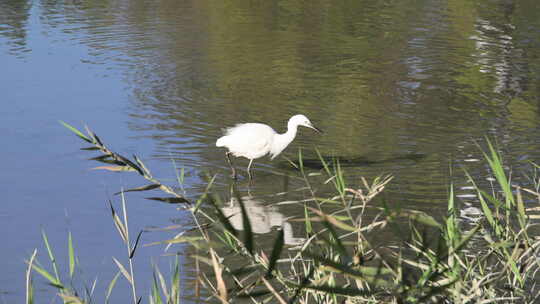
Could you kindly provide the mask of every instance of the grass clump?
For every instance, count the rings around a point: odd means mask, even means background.
[[[540,295],[536,282],[540,241],[534,230],[532,210],[527,204],[540,202],[539,183],[536,178],[534,189],[529,189],[513,184],[499,154],[489,141],[484,157],[496,182],[491,189],[481,189],[468,174],[469,181],[474,185],[482,215],[480,222],[472,223],[461,220],[452,184],[449,188],[446,214],[441,220],[420,211],[393,208],[377,200],[393,176],[381,176],[371,181],[362,178],[357,186],[346,181],[339,162],[329,163],[319,155],[327,184],[332,184],[336,195],[329,197],[317,197],[313,181],[303,168],[301,151],[299,155],[298,169],[307,189],[308,197],[296,203],[303,212],[303,218],[291,219],[303,223],[305,238],[294,247],[286,243],[285,226],[274,233],[272,248],[259,248],[246,202],[232,184],[231,195],[239,206],[240,227],[232,222],[233,216],[225,214],[222,199],[211,192],[216,176],[210,178],[206,191],[194,202],[154,178],[138,157],[131,160],[109,150],[94,133],[87,129],[87,135],[64,123],[70,129],[102,154],[94,159],[109,164],[102,168],[115,171],[132,171],[149,181],[148,185],[122,191],[123,217],[118,216],[111,204],[113,220],[126,246],[129,268],[115,259],[119,272],[109,284],[107,299],[120,274],[130,283],[133,303],[140,303],[142,298],[137,296],[133,260],[141,233],[137,237],[135,242],[130,242],[124,196],[125,192],[159,189],[169,196],[149,198],[158,201],[179,204],[191,212],[196,229],[185,228],[172,239],[161,242],[170,246],[176,243],[191,243],[197,251],[191,256],[197,263],[198,279],[215,301],[222,303],[401,303],[535,303]],[[44,240],[50,257],[53,274],[37,264],[35,251],[30,259],[27,275],[27,303],[33,303],[31,270],[37,272],[59,290],[59,295],[65,303],[90,303],[92,292],[83,297],[61,281],[45,233]],[[153,274],[148,303],[178,303],[182,301],[177,259],[168,283],[157,268]],[[70,248],[70,276],[73,273]],[[367,217],[367,210],[376,216]]]

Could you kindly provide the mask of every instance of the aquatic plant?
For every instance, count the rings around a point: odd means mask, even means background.
[[[140,235],[133,244],[129,240],[124,192],[161,189],[170,196],[150,199],[170,203],[177,203],[191,212],[196,230],[186,227],[175,237],[158,243],[170,246],[177,243],[189,243],[197,249],[191,257],[196,261],[199,280],[213,299],[222,303],[235,303],[242,301],[257,303],[359,303],[370,302],[407,303],[534,303],[540,296],[536,280],[540,264],[538,260],[540,241],[534,227],[538,207],[527,207],[540,201],[540,181],[533,175],[534,187],[530,189],[513,183],[496,148],[488,141],[484,158],[496,182],[487,190],[477,185],[471,175],[466,176],[474,186],[482,216],[475,224],[459,219],[459,203],[455,199],[453,185],[449,185],[446,216],[438,219],[423,212],[395,207],[379,198],[393,176],[381,176],[372,180],[346,181],[339,161],[329,162],[320,155],[322,174],[326,175],[325,184],[332,184],[335,190],[334,197],[317,197],[314,182],[304,169],[301,150],[296,163],[309,197],[295,203],[303,212],[303,217],[294,220],[304,225],[305,240],[295,248],[285,244],[284,229],[277,230],[271,248],[258,248],[246,203],[233,184],[230,192],[239,206],[241,228],[236,227],[224,211],[221,197],[211,192],[216,176],[210,177],[206,191],[194,202],[155,179],[137,156],[133,161],[109,150],[94,133],[87,129],[87,135],[64,123],[71,130],[103,155],[93,159],[115,165],[100,167],[107,170],[136,172],[152,184],[119,192],[122,196],[123,220],[111,206],[112,218],[127,248],[129,269],[116,260],[119,272],[109,284],[107,299],[121,273],[131,284],[134,304],[142,300],[137,295],[132,262]],[[45,234],[43,234],[53,273],[37,263],[35,250],[28,263],[27,280],[27,303],[33,303],[32,269],[56,288],[65,303],[89,303],[93,292],[79,293],[61,281],[54,256]],[[160,271],[154,270],[149,303],[181,303],[178,263],[174,265],[169,288]],[[70,276],[72,272],[72,241],[69,237]],[[390,236],[383,242],[377,242],[376,235]],[[377,216],[366,218],[367,209]]]

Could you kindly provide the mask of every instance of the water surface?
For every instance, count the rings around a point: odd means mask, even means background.
[[[19,302],[24,296],[24,261],[37,246],[43,263],[46,259],[40,239],[40,228],[47,231],[60,256],[66,256],[67,229],[73,232],[88,282],[98,276],[98,289],[103,291],[115,272],[110,256],[122,257],[124,250],[107,213],[107,200],[121,187],[138,186],[144,182],[131,175],[91,171],[90,154],[78,150],[83,144],[57,123],[59,119],[81,127],[88,123],[116,152],[140,155],[161,179],[174,183],[173,159],[186,170],[185,192],[194,199],[206,188],[206,175],[219,174],[215,191],[227,200],[230,181],[223,151],[214,146],[222,128],[241,122],[264,122],[284,133],[288,117],[301,112],[326,133],[321,136],[305,128],[283,155],[294,159],[301,147],[304,157],[316,158],[315,148],[322,154],[361,161],[344,169],[352,187],[358,185],[360,175],[369,179],[384,173],[396,176],[384,194],[387,203],[444,214],[448,185],[453,180],[463,203],[475,204],[465,183],[463,167],[482,183],[490,176],[477,145],[484,146],[485,135],[495,140],[518,181],[527,182],[519,176],[528,170],[530,161],[540,160],[538,103],[540,99],[540,7],[536,0],[447,1],[228,1],[95,1],[5,0],[0,3],[0,87],[4,107],[0,109],[3,144],[0,153],[4,164],[0,182],[5,207],[0,213],[0,229],[4,243],[1,255],[0,302]],[[298,172],[287,167],[284,158],[271,162],[266,158],[255,162],[255,182],[251,192],[254,209],[282,201],[303,198],[306,194]],[[189,217],[170,206],[147,202],[139,194],[128,197],[132,230],[190,222]],[[148,294],[151,258],[158,259],[164,248],[146,247],[139,255],[140,294]],[[285,223],[285,217],[301,214],[293,205],[279,205],[264,213],[270,219],[261,234]],[[183,263],[185,286],[193,284],[191,263]],[[167,234],[145,234],[145,243],[167,238]],[[120,284],[114,296],[124,300],[126,286]],[[53,298],[47,286],[37,291]],[[235,162],[240,167],[248,165],[245,159]],[[292,225],[295,238],[301,229]],[[326,196],[328,188],[320,188],[319,193]],[[246,196],[244,179],[239,186]]]

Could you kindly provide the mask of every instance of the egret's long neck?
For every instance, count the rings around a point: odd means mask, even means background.
[[[282,134],[277,134],[274,136],[274,140],[273,147],[271,153],[273,157],[271,158],[273,158],[283,151],[294,139],[296,135],[297,131],[297,126],[295,125],[288,125],[288,131]]]
[[[286,133],[280,134],[277,135],[278,138],[277,139],[280,143],[284,144],[285,147],[293,141],[296,135],[297,131],[297,125],[290,125],[289,123],[288,128]]]

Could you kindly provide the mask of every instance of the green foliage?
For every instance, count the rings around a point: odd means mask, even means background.
[[[325,210],[323,203],[332,202],[333,198],[324,199],[313,197],[316,207],[304,206],[307,240],[293,258],[278,262],[276,248],[283,246],[278,234],[271,260],[266,259],[263,249],[253,248],[248,254],[241,250],[234,251],[234,255],[239,255],[251,260],[248,272],[236,271],[227,273],[237,282],[251,281],[238,296],[257,298],[262,302],[273,300],[289,302],[310,303],[355,303],[374,302],[407,303],[438,303],[442,302],[461,303],[483,302],[498,299],[513,303],[532,303],[537,300],[538,291],[535,283],[535,274],[540,268],[536,256],[540,250],[540,241],[530,237],[530,224],[521,189],[512,192],[513,186],[502,163],[502,158],[488,141],[488,152],[484,154],[491,171],[496,178],[497,184],[490,194],[476,185],[471,177],[467,175],[475,186],[485,220],[473,225],[460,222],[452,184],[449,193],[447,205],[448,214],[441,222],[422,212],[411,210],[393,210],[389,207],[381,208],[379,219],[365,224],[362,219],[363,211],[367,208],[379,208],[372,203],[392,177],[379,177],[370,184],[365,179],[357,189],[348,188],[340,164],[335,162],[331,168],[321,157],[322,167],[335,188],[343,208],[337,211]],[[408,232],[400,231],[396,234],[396,246],[373,245],[370,237],[404,219],[408,219],[409,227]],[[302,163],[302,155],[300,151],[298,167],[309,188],[313,182],[308,181]],[[246,245],[237,239],[235,244],[241,247]],[[527,189],[526,193],[537,194],[534,190]],[[234,294],[229,294],[229,301],[234,301]]]
[[[477,224],[462,222],[458,215],[459,206],[454,197],[453,184],[449,188],[446,216],[439,220],[421,211],[392,208],[387,204],[376,203],[377,198],[391,180],[393,176],[380,176],[369,182],[363,178],[356,184],[345,181],[343,169],[336,160],[330,167],[320,155],[323,173],[327,175],[326,183],[332,182],[337,195],[329,198],[316,197],[313,182],[306,173],[300,150],[298,169],[311,195],[309,199],[297,203],[304,212],[305,238],[300,247],[287,251],[283,230],[278,230],[269,258],[264,248],[257,248],[255,235],[244,200],[233,185],[230,192],[239,205],[243,232],[240,234],[222,210],[221,199],[210,192],[217,175],[209,179],[208,187],[190,210],[199,232],[186,230],[170,240],[157,243],[189,243],[198,250],[193,256],[197,266],[198,279],[214,298],[222,303],[234,303],[239,299],[248,299],[255,303],[410,303],[473,303],[499,301],[507,303],[535,303],[540,295],[535,278],[540,266],[537,257],[540,252],[540,242],[531,230],[531,209],[526,208],[524,195],[530,195],[529,200],[540,201],[539,183],[534,177],[535,189],[529,189],[513,184],[503,164],[503,158],[488,140],[488,151],[483,155],[497,183],[488,190],[480,188],[469,174],[468,179],[475,187],[483,217]],[[142,299],[136,296],[135,277],[132,263],[141,235],[132,244],[130,237],[124,192],[160,190],[179,200],[189,201],[152,177],[149,171],[138,157],[132,162],[107,149],[95,134],[87,130],[88,136],[64,123],[76,135],[93,144],[106,158],[95,158],[99,161],[106,159],[128,168],[150,181],[150,185],[119,192],[122,199],[122,215],[118,214],[110,202],[112,219],[127,249],[128,268],[115,258],[113,259],[119,270],[105,291],[107,303],[120,274],[132,285],[133,303],[139,303]],[[59,291],[60,298],[66,303],[88,303],[91,295],[82,296],[62,280],[54,254],[44,231],[43,239],[52,268],[52,272],[39,264],[34,253],[28,262],[27,281],[27,303],[34,303],[31,270],[35,271]],[[154,268],[148,303],[181,303],[179,266],[176,258],[168,284],[158,267]],[[68,239],[69,274],[71,283],[76,273],[77,264],[72,238],[70,233]],[[394,234],[391,242],[376,243],[376,236]],[[369,221],[365,217],[367,209],[379,214]],[[208,271],[202,271],[198,263],[206,265]],[[183,183],[183,172],[177,182]],[[404,219],[408,224],[404,230],[403,224]]]

